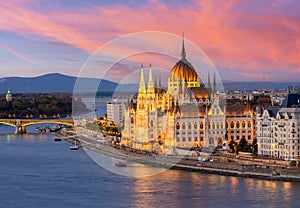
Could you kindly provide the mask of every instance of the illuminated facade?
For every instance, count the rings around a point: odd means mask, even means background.
[[[162,89],[160,83],[158,85],[154,82],[151,67],[149,69],[149,75],[147,88],[144,78],[144,69],[142,66],[138,93],[135,100],[131,100],[125,111],[124,122],[124,129],[122,133],[122,143],[138,149],[155,150],[162,147],[166,149],[182,148],[201,147],[214,148],[217,146],[225,146],[229,139],[238,140],[244,137],[252,143],[253,137],[253,114],[248,105],[244,105],[241,113],[236,110],[236,106],[230,107],[228,119],[226,116],[226,106],[221,104],[221,94],[217,90],[217,85],[215,75],[211,86],[210,74],[208,78],[207,86],[205,86],[192,65],[186,58],[185,48],[183,43],[181,54],[181,59],[176,63],[172,69],[168,79],[168,86],[166,90]]]

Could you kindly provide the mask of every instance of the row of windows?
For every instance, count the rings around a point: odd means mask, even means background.
[[[182,137],[182,139],[180,139],[179,137],[175,139],[177,140],[175,141],[180,142],[197,142],[198,140],[197,136],[196,138],[195,136],[193,140],[192,137],[189,137],[185,138],[187,137]],[[200,137],[200,141],[203,142],[204,138],[202,137]]]
[[[217,129],[221,128],[222,129],[224,128],[223,123],[224,122],[208,122],[208,129]],[[235,124],[233,121],[231,121],[230,126],[231,129],[238,128],[246,128],[246,122],[244,121],[242,121],[241,126],[239,121],[238,120]],[[179,130],[180,128],[185,129],[192,129],[192,124],[190,121],[187,126],[185,122],[184,121],[180,127],[180,125],[178,121],[176,124],[176,129]],[[194,129],[197,129],[198,127],[198,125],[196,121],[193,126]],[[201,130],[202,129],[204,128],[204,125],[202,121],[199,126]],[[251,128],[251,121],[249,121],[247,125],[248,128]],[[226,122],[226,128],[228,128],[228,122]]]
[[[192,124],[190,121],[187,126],[185,122],[182,123],[181,128],[179,122],[177,122],[176,125],[176,129],[179,130],[180,128],[184,130],[187,128],[188,129],[192,129]],[[198,125],[196,121],[193,126],[194,129],[198,129]],[[199,126],[200,129],[204,129],[204,125],[202,121]]]
[[[231,121],[230,124],[230,128],[246,128],[246,122],[244,121],[243,120],[241,124],[240,121],[235,121],[237,122]],[[247,126],[249,128],[251,128],[251,121],[248,121]],[[228,128],[228,122],[226,122],[226,128]]]

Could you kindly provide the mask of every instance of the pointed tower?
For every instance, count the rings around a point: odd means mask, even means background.
[[[158,94],[161,94],[162,92],[162,88],[161,79],[161,75],[159,75],[158,89]]]
[[[216,79],[216,77],[214,73],[213,87],[212,92],[214,97],[215,95],[216,97],[217,92]]]
[[[251,113],[251,109],[250,102],[249,94],[247,94],[247,105],[246,109],[247,113]]]
[[[186,54],[184,42],[184,32],[183,34],[182,47],[181,56],[181,60],[186,60]]]
[[[206,87],[209,96],[211,97],[212,95],[211,96],[212,91],[211,86],[210,74],[208,71],[208,78],[207,85],[207,89]]]
[[[140,77],[139,90],[137,91],[141,92],[145,92],[146,90],[145,81],[144,77],[144,73],[143,64],[141,66],[141,73]]]
[[[146,102],[145,104],[146,98],[146,92],[147,94],[146,87],[144,77],[144,72],[143,65],[141,65],[141,71],[139,87],[138,91],[138,95],[137,104],[138,104],[137,109],[138,110],[144,109],[146,105],[145,106]]]
[[[148,86],[148,91],[150,88],[154,88],[154,85],[152,73],[151,63],[150,63],[149,67],[149,71]]]
[[[136,149],[142,149],[146,148],[143,145],[144,142],[148,142],[148,114],[149,116],[147,109],[147,92],[145,84],[144,75],[144,73],[143,64],[141,68],[141,73],[139,86],[137,102],[137,106],[135,124],[135,131],[134,135],[130,135],[137,143],[134,144]]]
[[[156,98],[154,84],[153,80],[151,64],[150,63],[149,70],[149,77],[148,81],[147,98],[147,109],[148,111],[152,111],[156,109],[156,101],[155,96]]]

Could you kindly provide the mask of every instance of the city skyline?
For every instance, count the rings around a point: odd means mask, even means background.
[[[0,14],[1,19],[0,30],[1,39],[0,44],[1,63],[0,77],[19,76],[35,76],[55,72],[73,76],[77,75],[88,57],[98,48],[107,42],[124,35],[144,31],[160,31],[180,35],[185,31],[185,38],[200,47],[214,64],[222,80],[237,81],[298,81],[300,77],[299,69],[300,63],[299,57],[300,45],[298,40],[300,19],[298,13],[300,5],[295,1],[250,2],[244,1],[232,1],[228,2],[212,1],[145,1],[141,2],[129,1],[126,5],[120,1],[87,1],[83,3],[79,1],[55,1],[51,3],[43,1],[28,0],[24,1],[15,0],[1,3]],[[117,73],[126,73],[128,69],[136,66],[128,63],[125,68],[119,67]],[[144,59],[139,61],[152,62],[156,61]],[[130,47],[123,49],[130,51]]]

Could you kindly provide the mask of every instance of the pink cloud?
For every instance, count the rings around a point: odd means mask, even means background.
[[[173,6],[169,4],[156,1],[150,1],[133,8],[123,5],[112,5],[103,7],[93,6],[82,8],[60,8],[50,9],[46,13],[20,6],[19,1],[12,3],[1,3],[0,12],[0,30],[13,31],[26,36],[34,35],[52,38],[89,52],[93,51],[106,41],[110,40],[124,34],[148,30],[161,31],[180,34],[184,31],[187,38],[203,49],[216,65],[234,70],[245,70],[244,76],[247,77],[247,71],[253,71],[261,74],[262,69],[267,71],[288,69],[292,74],[300,71],[300,19],[295,12],[295,8],[291,14],[285,7],[287,3],[279,1],[271,1],[261,8],[259,0],[256,4],[241,0],[219,1],[203,0],[181,6]],[[294,6],[300,8],[296,1]],[[122,50],[131,50],[127,48]]]
[[[20,59],[27,62],[34,63],[34,64],[37,63],[36,61],[31,58],[29,58],[29,57],[22,54],[9,47],[5,45],[1,45],[0,43],[0,47],[1,47],[8,51],[12,54],[19,58]]]

